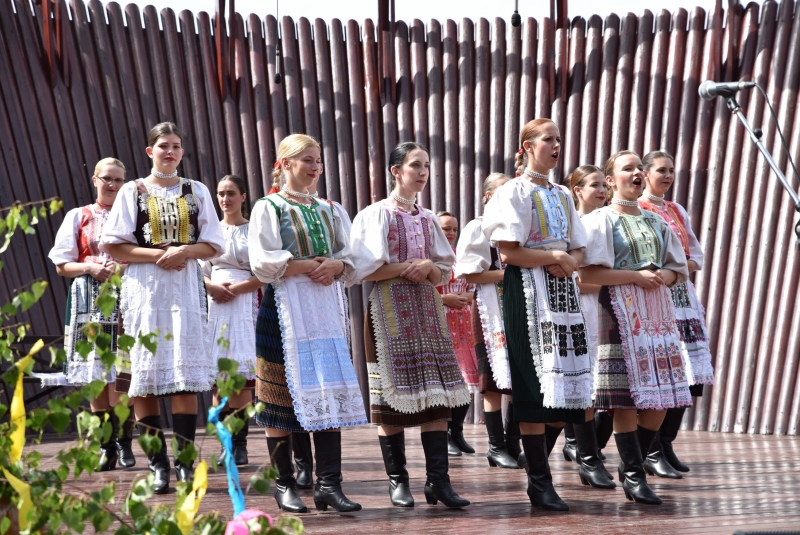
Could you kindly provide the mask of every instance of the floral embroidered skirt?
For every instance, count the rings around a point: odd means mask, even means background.
[[[100,282],[89,275],[84,275],[74,279],[69,288],[66,311],[65,342],[64,346],[67,359],[67,379],[70,384],[85,385],[97,380],[109,383],[114,383],[116,379],[116,369],[113,365],[108,371],[93,349],[85,359],[76,349],[76,344],[87,339],[82,330],[87,323],[99,323],[104,333],[111,336],[110,351],[117,352],[117,327],[118,305],[115,305],[110,317],[106,317],[94,303],[99,294]]]

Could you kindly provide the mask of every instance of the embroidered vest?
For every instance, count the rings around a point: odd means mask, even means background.
[[[181,178],[181,195],[170,198],[166,198],[152,193],[142,179],[136,180],[138,209],[136,230],[134,234],[140,247],[162,248],[172,244],[193,244],[197,242],[198,216],[199,211],[193,187],[193,180]]]

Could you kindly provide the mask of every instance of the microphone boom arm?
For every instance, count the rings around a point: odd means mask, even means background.
[[[800,213],[800,198],[765,146],[760,136],[756,134],[744,115],[740,106],[733,95],[726,98],[727,107],[733,115],[737,116],[740,121],[748,133],[751,140],[756,146],[768,164],[776,175],[782,185],[792,199],[794,208],[796,212]],[[800,220],[795,227],[795,233],[800,247]]]

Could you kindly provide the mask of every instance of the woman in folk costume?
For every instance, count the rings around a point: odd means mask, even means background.
[[[296,487],[300,489],[310,489],[313,485],[313,455],[310,432],[293,431],[291,440],[295,464],[297,468]],[[349,244],[349,239],[352,223],[347,212],[341,204],[335,201],[322,199],[330,205],[334,212],[334,216],[338,218],[342,225]],[[350,342],[350,323],[348,299],[341,281],[336,281],[334,284],[340,294],[343,317],[346,323],[345,334]],[[318,197],[317,185],[324,170],[324,165],[320,161],[319,170],[313,183],[306,190]],[[275,179],[271,193],[280,191],[280,176]]]
[[[275,496],[280,508],[292,512],[306,512],[307,508],[297,494],[292,461],[291,433],[301,431],[313,432],[317,465],[317,479],[313,496],[316,508],[324,511],[329,505],[340,512],[360,510],[362,506],[346,498],[341,487],[341,428],[361,425],[367,422],[357,378],[350,357],[339,295],[334,283],[351,279],[354,270],[346,235],[341,222],[328,203],[316,199],[307,189],[316,179],[320,171],[320,146],[312,137],[293,133],[280,143],[274,176],[286,178],[281,191],[260,199],[253,208],[248,241],[251,268],[262,283],[269,284],[261,303],[256,328],[256,398],[267,407],[256,415],[256,422],[265,427],[271,462],[279,471]]]
[[[565,442],[563,453],[566,460],[571,460],[580,466],[579,472],[583,483],[598,488],[611,489],[616,488],[613,477],[604,466],[599,451],[595,427],[595,412],[592,407],[586,410],[586,421],[581,424],[565,424]],[[608,194],[608,190],[602,170],[593,165],[584,165],[575,169],[566,179],[571,191],[579,216],[583,217],[598,208],[605,206]],[[601,288],[599,285],[586,284],[579,278],[577,282],[580,293],[581,307],[584,315],[589,343],[588,345],[593,371],[596,365],[597,335],[598,326],[597,321],[598,294]]]
[[[685,281],[688,275],[685,255],[676,235],[659,215],[640,209],[637,201],[643,191],[644,181],[641,161],[635,152],[623,151],[610,157],[605,166],[606,181],[614,191],[612,203],[583,217],[588,243],[581,270],[581,279],[584,283],[601,285],[598,312],[598,351],[595,384],[595,409],[614,410],[614,436],[622,461],[619,474],[626,497],[639,503],[660,504],[661,500],[647,484],[643,460],[662,422],[666,409],[691,405],[691,398],[680,348],[680,339],[668,287]]]
[[[640,207],[658,214],[666,221],[678,237],[688,261],[689,274],[702,269],[704,255],[700,244],[692,229],[687,212],[681,205],[664,199],[674,180],[674,159],[669,153],[658,151],[646,154],[642,161],[646,188],[639,200]],[[681,347],[692,396],[702,396],[703,384],[714,384],[714,374],[708,336],[706,329],[703,309],[691,280],[672,286],[671,291],[681,343]],[[689,468],[675,456],[672,444],[679,431],[685,408],[668,409],[665,418],[645,460],[645,468],[649,473],[668,478],[682,478],[680,472],[688,472]]]
[[[557,165],[561,144],[559,129],[550,119],[535,119],[522,128],[517,164],[523,165],[523,175],[499,188],[491,202],[487,204],[482,223],[487,238],[499,248],[507,263],[503,284],[503,308],[512,384],[515,420],[519,422],[528,475],[528,493],[531,503],[546,510],[569,510],[553,488],[548,457],[560,429],[560,422],[583,423],[585,410],[591,406],[592,378],[587,336],[575,279],[585,243],[585,234],[568,189],[548,182],[549,172]]]
[[[248,248],[249,222],[246,217],[246,187],[243,179],[236,175],[226,175],[218,182],[216,194],[223,218],[220,222],[225,240],[225,249],[222,255],[212,260],[201,261],[208,300],[208,341],[215,366],[220,358],[235,360],[239,364],[237,372],[247,378],[248,384],[239,394],[230,396],[220,420],[252,402],[255,373],[255,323],[258,306],[258,290],[263,284],[251,273]],[[249,419],[240,414],[245,426],[232,435],[232,455],[236,466],[248,465],[247,440],[249,429]],[[218,459],[218,464],[224,464],[224,450]],[[217,343],[222,338],[227,339],[227,344]]]
[[[459,366],[465,382],[473,392],[477,392],[478,380],[478,368],[472,322],[472,311],[474,299],[474,287],[466,281],[455,276],[456,263],[454,264],[449,282],[437,288],[441,295],[446,317]],[[470,406],[466,404],[452,409],[452,417],[448,425],[448,456],[460,456],[464,453],[476,453],[463,437],[463,424]],[[446,211],[441,211],[436,214],[441,228],[454,252],[458,233],[458,222],[454,214]]]
[[[502,314],[503,281],[505,264],[501,260],[499,249],[491,245],[482,230],[482,217],[478,217],[467,224],[459,237],[456,249],[457,262],[454,268],[455,276],[475,285],[475,301],[472,307],[472,323],[478,371],[478,388],[483,397],[485,423],[489,440],[489,449],[487,457],[490,466],[513,469],[519,468],[517,462],[520,452],[519,423],[513,421],[513,403],[509,404],[504,428],[502,413],[502,394],[511,395],[511,381],[506,340]],[[491,199],[497,189],[510,179],[502,173],[493,173],[485,179],[483,187],[484,192],[483,201],[484,205]]]
[[[100,247],[114,257],[130,262],[123,279],[120,297],[120,310],[124,332],[133,336],[150,334],[157,345],[154,352],[139,342],[130,351],[131,373],[129,395],[134,398],[135,413],[144,433],[154,429],[163,443],[159,452],[149,454],[150,468],[155,474],[155,493],[168,493],[169,462],[161,425],[159,396],[171,396],[173,430],[178,442],[178,456],[186,444],[194,441],[197,422],[197,392],[211,391],[215,371],[207,336],[206,296],[200,267],[196,260],[217,257],[224,249],[222,230],[215,214],[211,195],[205,184],[178,176],[177,169],[184,153],[181,133],[173,123],[165,122],[157,125],[150,131],[146,150],[153,163],[152,174],[123,186],[109,216]],[[179,462],[177,454],[174,461],[178,481],[189,482],[193,477],[192,466]]]
[[[115,391],[116,370],[114,365],[108,371],[93,349],[85,360],[76,349],[76,344],[87,339],[82,329],[89,323],[101,324],[104,332],[111,336],[110,350],[116,352],[117,338],[118,304],[107,318],[95,304],[101,284],[109,279],[119,268],[121,273],[125,266],[99,250],[99,245],[110,210],[125,179],[125,168],[122,162],[114,158],[104,158],[97,163],[91,180],[97,191],[96,201],[92,204],[70,210],[66,215],[56,235],[54,246],[48,256],[55,265],[58,275],[73,278],[68,294],[65,333],[65,350],[67,361],[67,382],[76,385],[85,385],[97,380],[105,381],[106,387],[90,404],[93,413],[103,421],[107,414],[111,422],[113,431],[109,441],[101,445],[99,471],[113,470],[117,463],[126,468],[134,466],[136,461],[131,448],[134,418],[133,413],[123,426],[123,436],[119,436],[119,421],[112,408],[119,403],[120,393]]]
[[[429,156],[427,150],[417,143],[407,142],[397,146],[388,158],[393,184],[389,198],[373,204],[357,214],[353,223],[351,239],[357,271],[354,281],[376,281],[370,297],[370,313],[365,315],[365,350],[369,378],[372,422],[379,426],[378,434],[389,482],[389,494],[393,504],[402,507],[414,506],[406,465],[404,427],[421,426],[421,439],[426,459],[426,482],[424,490],[427,502],[434,505],[441,500],[446,507],[468,506],[470,502],[458,496],[451,487],[448,472],[447,425],[452,409],[469,403],[470,395],[461,375],[443,310],[441,298],[435,287],[448,282],[454,258],[453,253],[433,213],[417,205],[415,195],[423,190],[429,178]]]

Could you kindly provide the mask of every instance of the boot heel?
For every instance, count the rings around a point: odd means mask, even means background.
[[[570,458],[570,456],[565,452],[567,451],[563,451],[563,456],[565,460],[566,461],[571,462],[574,460]]]
[[[497,466],[496,462],[491,459],[492,458],[487,458],[488,463],[490,467],[495,467]]]
[[[651,475],[651,476],[655,475],[654,471],[649,467],[645,464],[644,466],[644,470],[647,475]]]
[[[314,500],[316,510],[321,511],[327,511],[328,507],[327,503]]]
[[[628,501],[634,501],[633,497],[631,495],[628,491],[629,490],[624,490],[625,495]]]
[[[590,484],[587,480],[585,476],[581,475],[580,474],[580,479],[582,484],[587,486],[591,485]]]
[[[426,502],[430,505],[436,505],[438,504],[438,500],[435,497],[426,495]]]

